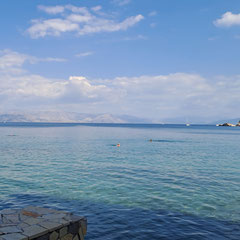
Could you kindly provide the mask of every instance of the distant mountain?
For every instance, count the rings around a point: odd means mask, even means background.
[[[34,112],[18,112],[0,113],[0,122],[49,122],[72,123],[151,123],[151,120],[136,117],[127,115],[123,115],[101,114],[90,114],[70,112],[50,111],[42,111],[36,112],[38,111]]]
[[[201,117],[187,117],[189,118],[184,117],[170,118],[159,120],[154,121],[150,119],[145,118],[141,118],[129,115],[115,115],[106,113],[102,114],[98,114],[78,113],[74,112],[54,111],[31,111],[26,112],[14,111],[10,112],[0,113],[0,122],[43,122],[74,123],[154,123],[177,124],[188,124],[186,123],[195,124],[211,124],[213,125],[225,123],[237,124],[240,118],[228,119],[213,121],[209,120],[203,116]]]

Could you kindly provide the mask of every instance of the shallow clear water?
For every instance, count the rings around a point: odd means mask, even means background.
[[[86,239],[240,239],[240,128],[229,128],[210,126],[152,125],[113,125],[109,124],[101,125],[49,124],[1,124],[0,132],[0,208],[17,207],[28,205],[40,205],[63,209],[87,216],[88,220],[88,234]],[[118,143],[122,144],[119,148],[113,145]]]

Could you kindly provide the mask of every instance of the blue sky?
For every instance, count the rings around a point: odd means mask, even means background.
[[[9,0],[0,2],[0,27],[1,31],[0,50],[0,91],[1,111],[22,110],[41,110],[72,111],[88,113],[102,113],[127,114],[159,120],[167,118],[184,117],[188,118],[203,116],[207,119],[212,120],[216,118],[239,117],[240,91],[240,69],[239,65],[240,47],[240,2],[236,0],[203,0],[199,1],[185,0],[80,0],[70,1],[56,0],[46,1]]]

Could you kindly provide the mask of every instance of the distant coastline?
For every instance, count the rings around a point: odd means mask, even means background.
[[[116,115],[108,113],[94,113],[96,114],[88,113],[67,112],[61,111],[28,111],[24,112],[20,111],[10,111],[8,112],[0,112],[0,123],[40,123],[47,124],[45,123],[60,124],[80,124],[78,123],[87,124],[91,123],[94,124],[181,124],[190,126],[195,125],[235,126],[239,126],[239,123],[235,124],[239,119],[239,118],[214,121],[207,120],[207,118],[203,116],[199,117],[189,117],[187,124],[185,117],[171,118],[151,119],[151,117],[138,117],[130,115]]]
[[[96,123],[90,123],[84,122],[86,123],[72,122],[0,122],[0,127],[51,127],[63,127],[80,126],[111,127],[128,127],[139,128],[137,127],[144,128],[179,128],[200,127],[216,127],[216,125],[212,124],[191,124],[191,126],[187,126],[186,124],[180,123],[176,124],[172,123],[165,124],[159,123]]]
[[[151,123],[151,120],[127,115],[114,115],[106,113],[100,114],[92,114],[82,113],[70,112],[50,111],[39,111],[34,112],[16,112],[0,113],[0,122],[4,123],[9,122],[19,122],[24,123],[22,122],[35,123]]]

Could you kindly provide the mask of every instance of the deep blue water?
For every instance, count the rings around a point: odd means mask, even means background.
[[[181,125],[111,124],[57,124],[1,123],[0,131],[0,208],[19,207],[26,205],[35,205],[46,206],[71,211],[77,214],[84,215],[88,218],[88,230],[87,239],[205,239],[240,239],[240,128],[234,128],[193,125],[189,127]],[[116,148],[117,143],[122,145]]]

